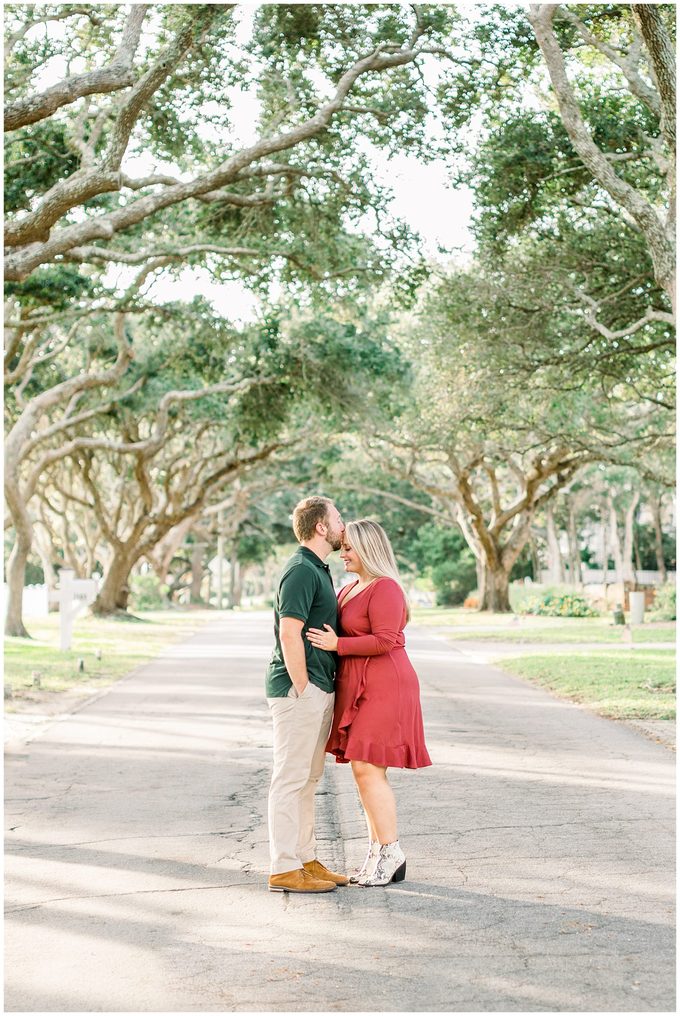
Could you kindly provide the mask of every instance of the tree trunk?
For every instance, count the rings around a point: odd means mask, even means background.
[[[125,545],[115,548],[114,555],[98,595],[91,609],[93,614],[97,616],[105,616],[127,612],[129,595],[130,591],[128,581],[132,568],[140,555]]]
[[[524,512],[520,525],[515,525],[508,540],[502,545],[495,534],[486,532],[479,545],[481,573],[480,592],[480,611],[504,613],[512,612],[509,595],[510,574],[514,565],[530,538],[532,518],[532,512]]]
[[[205,549],[205,544],[201,543],[197,543],[192,546],[191,561],[190,603],[198,604],[202,602],[201,590],[203,578],[203,561]]]
[[[612,549],[615,566],[615,580],[618,584],[624,582],[624,559],[623,550],[620,537],[617,514],[613,499],[608,497],[610,526],[610,533],[612,541]]]
[[[238,566],[236,587],[235,588],[235,606],[239,607],[241,606],[244,589],[247,588],[246,583],[246,575],[251,565],[246,565],[244,566],[239,562]]]
[[[625,519],[623,549],[622,548],[623,564],[623,574],[624,582],[637,583],[633,560],[633,536],[635,515],[640,497],[639,493],[636,492],[633,496],[631,503],[626,511]]]
[[[569,511],[569,517],[567,533],[569,546],[569,567],[571,584],[576,585],[582,585],[582,572],[580,555],[578,541],[578,533],[576,521],[576,510],[574,506],[570,504]]]
[[[636,529],[633,530],[633,548],[634,566],[637,573],[642,572],[642,562],[640,553],[638,533]]]
[[[480,610],[498,613],[508,613],[512,610],[509,597],[509,571],[502,567],[492,568],[485,564],[482,579]]]
[[[540,562],[535,539],[534,539],[533,531],[529,538],[529,542],[533,575],[532,576],[534,582],[539,583],[540,581]]]
[[[31,549],[30,528],[28,538],[23,531],[18,531],[13,548],[8,561],[7,569],[8,603],[5,625],[5,634],[9,636],[29,638],[29,634],[23,623],[23,591],[25,583],[25,572],[27,560]]]
[[[667,573],[664,556],[663,547],[663,537],[661,521],[662,504],[661,497],[653,497],[650,501],[655,538],[655,553],[657,564],[657,568],[660,574],[661,583],[667,582]]]
[[[240,573],[241,571],[237,555],[236,543],[233,544],[230,560],[229,583],[229,608],[232,609],[237,606],[240,606],[241,598],[241,588]]]
[[[38,527],[34,531],[34,542],[36,551],[40,559],[43,570],[44,579],[49,594],[57,590],[58,580],[57,572],[54,563],[57,558],[51,537],[46,527],[43,527],[45,531],[41,531]]]
[[[609,556],[608,533],[608,524],[605,506],[602,506],[601,515],[601,533],[602,555],[603,582],[606,588],[608,581],[608,566]]]
[[[15,476],[8,466],[8,471],[5,477],[5,491],[7,503],[15,529],[15,542],[8,561],[6,574],[8,589],[8,603],[5,624],[5,635],[26,638],[30,637],[23,623],[23,591],[25,583],[26,563],[32,547],[33,531],[32,521],[22,498]]]
[[[193,515],[188,517],[171,529],[156,545],[147,555],[148,559],[152,566],[161,584],[168,584],[168,574],[173,560],[177,552],[182,545],[187,534],[196,520]]]
[[[482,561],[479,556],[475,555],[475,562],[477,582],[477,586],[480,596],[480,604],[481,602],[481,594],[484,583],[484,566]]]
[[[175,602],[175,596],[188,587],[188,583],[184,581],[184,577],[190,569],[190,562],[184,558],[177,557],[173,559],[175,569],[172,573],[168,573],[166,580],[168,587],[167,599],[169,603]]]
[[[559,544],[559,538],[551,505],[546,507],[546,525],[548,558],[549,580],[551,583],[562,584],[565,582],[564,564]]]

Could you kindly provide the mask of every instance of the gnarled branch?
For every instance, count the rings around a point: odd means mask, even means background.
[[[4,118],[4,131],[11,131],[47,118],[60,108],[88,95],[114,92],[129,86],[135,81],[132,65],[139,41],[143,22],[149,5],[143,4],[132,4],[120,44],[111,62],[104,67],[90,72],[66,78],[42,92],[17,100],[6,107]],[[25,31],[37,21],[26,26]]]

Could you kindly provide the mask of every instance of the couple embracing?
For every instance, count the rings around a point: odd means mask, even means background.
[[[328,892],[352,882],[364,887],[384,886],[405,878],[406,860],[398,840],[395,798],[387,778],[387,767],[417,769],[431,765],[424,738],[418,679],[406,653],[403,630],[409,618],[409,607],[400,582],[392,547],[382,527],[367,519],[344,524],[337,508],[329,498],[314,496],[302,500],[293,511],[293,529],[300,546],[284,567],[275,602],[275,648],[267,670],[266,694],[273,721],[273,771],[269,797],[270,891],[309,893]],[[361,869],[352,878],[328,870],[317,857],[314,827],[314,793],[323,772],[326,751],[335,756],[338,763],[350,763],[368,828],[368,851]],[[336,595],[326,558],[339,549],[346,571],[357,577]]]

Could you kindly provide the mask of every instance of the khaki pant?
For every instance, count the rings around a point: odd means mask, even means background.
[[[314,831],[314,798],[316,787],[323,773],[325,758],[325,748],[333,718],[334,694],[325,692],[310,682],[300,696],[292,686],[287,698],[267,698],[273,721],[273,767],[268,810],[271,868],[271,875],[299,869],[305,863],[316,857],[316,841]]]

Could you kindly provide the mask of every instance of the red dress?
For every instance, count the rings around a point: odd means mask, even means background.
[[[336,762],[365,761],[379,766],[418,769],[432,764],[425,745],[418,679],[404,648],[405,642],[403,631],[406,621],[406,611],[402,589],[396,581],[388,577],[378,578],[343,605],[351,586],[345,586],[339,593],[339,634],[337,651],[340,659],[336,677],[334,718],[326,750],[336,756]]]

